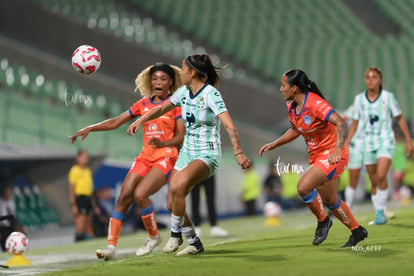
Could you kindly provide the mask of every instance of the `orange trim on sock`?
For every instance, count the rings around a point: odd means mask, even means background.
[[[308,207],[316,217],[318,222],[320,222],[326,219],[327,216],[324,209],[322,200],[318,192],[317,195],[315,199],[310,203],[305,204],[308,206]]]
[[[342,200],[340,206],[336,209],[331,212],[345,225],[351,230],[353,230],[359,227],[360,226],[359,224],[351,212],[347,204],[343,201]]]
[[[123,223],[124,222],[115,218],[110,218],[110,220],[108,228],[108,235],[107,239],[108,241],[108,245],[112,245],[116,247],[120,234],[122,227]]]
[[[149,237],[153,237],[157,235],[158,235],[158,231],[157,224],[155,217],[155,211],[153,211],[153,212],[147,215],[143,216],[141,216],[142,220],[147,231]]]

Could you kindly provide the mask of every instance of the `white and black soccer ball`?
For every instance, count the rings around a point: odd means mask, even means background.
[[[90,74],[96,72],[99,68],[101,64],[101,56],[97,48],[89,45],[81,45],[73,52],[72,59],[72,65],[75,71],[77,71],[83,74]]]
[[[12,232],[8,237],[5,244],[7,252],[8,252],[13,255],[20,255],[24,253],[28,250],[29,244],[29,240],[26,236],[26,235],[20,232]]]

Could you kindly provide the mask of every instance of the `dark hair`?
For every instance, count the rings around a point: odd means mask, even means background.
[[[365,72],[365,74],[370,71],[373,71],[379,74],[381,80],[383,79],[382,72],[380,68],[376,67],[371,66],[373,67],[368,67]],[[379,88],[379,92],[383,91],[382,90],[382,82]]]
[[[316,94],[323,99],[325,99],[325,98],[322,93],[319,89],[315,82],[311,81],[308,77],[302,70],[295,69],[287,71],[285,74],[288,80],[287,80],[290,86],[296,85],[301,91],[302,93],[306,93],[308,91],[312,92]]]
[[[150,75],[157,71],[161,71],[167,74],[173,81],[173,86],[175,83],[175,73],[172,67],[168,64],[157,62],[151,67],[150,71]]]
[[[217,72],[217,70],[221,70],[225,68],[226,67],[216,67],[213,65],[211,60],[207,54],[203,54],[201,55],[195,54],[197,55],[192,55],[187,57],[185,60],[186,64],[192,69],[196,71],[196,77],[200,80],[201,80],[205,81],[211,85],[215,86],[220,80],[220,78]]]

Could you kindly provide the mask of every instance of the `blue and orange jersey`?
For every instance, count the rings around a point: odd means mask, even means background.
[[[142,126],[143,136],[143,147],[139,157],[150,161],[154,161],[160,158],[165,157],[177,158],[178,154],[177,147],[174,146],[161,148],[155,148],[148,144],[151,139],[156,138],[162,141],[171,140],[175,135],[176,129],[177,123],[176,125],[177,120],[181,119],[181,107],[177,107],[172,110],[153,120],[145,122]],[[136,102],[129,110],[130,115],[134,118],[138,116],[142,116],[155,107],[162,105],[164,101],[169,100],[169,97],[158,103],[153,103],[153,98],[144,98]]]
[[[321,154],[325,155],[333,152],[336,146],[337,138],[337,131],[336,126],[328,122],[329,118],[335,111],[327,102],[316,94],[308,91],[305,95],[305,101],[301,111],[297,114],[296,109],[296,104],[293,102],[288,104],[288,115],[291,123],[299,132],[303,137],[308,147],[310,165]]]

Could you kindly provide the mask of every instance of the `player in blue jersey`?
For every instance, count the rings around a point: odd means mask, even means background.
[[[239,165],[244,169],[251,167],[251,162],[243,153],[239,141],[237,128],[235,127],[219,91],[215,87],[219,79],[217,72],[218,68],[213,65],[208,55],[191,55],[182,61],[181,80],[185,86],[179,88],[169,100],[159,107],[153,109],[130,125],[127,131],[130,135],[136,133],[144,122],[155,119],[177,106],[181,106],[183,120],[186,126],[186,132],[183,145],[173,171],[168,193],[168,199],[167,208],[172,211],[171,222],[171,237],[162,251],[169,253],[175,252],[183,242],[182,235],[186,236],[189,246],[176,254],[183,255],[201,253],[204,249],[200,240],[189,217],[185,212],[186,206],[185,198],[195,185],[213,175],[218,169],[221,157],[220,122],[225,127],[233,147],[235,157]]]

